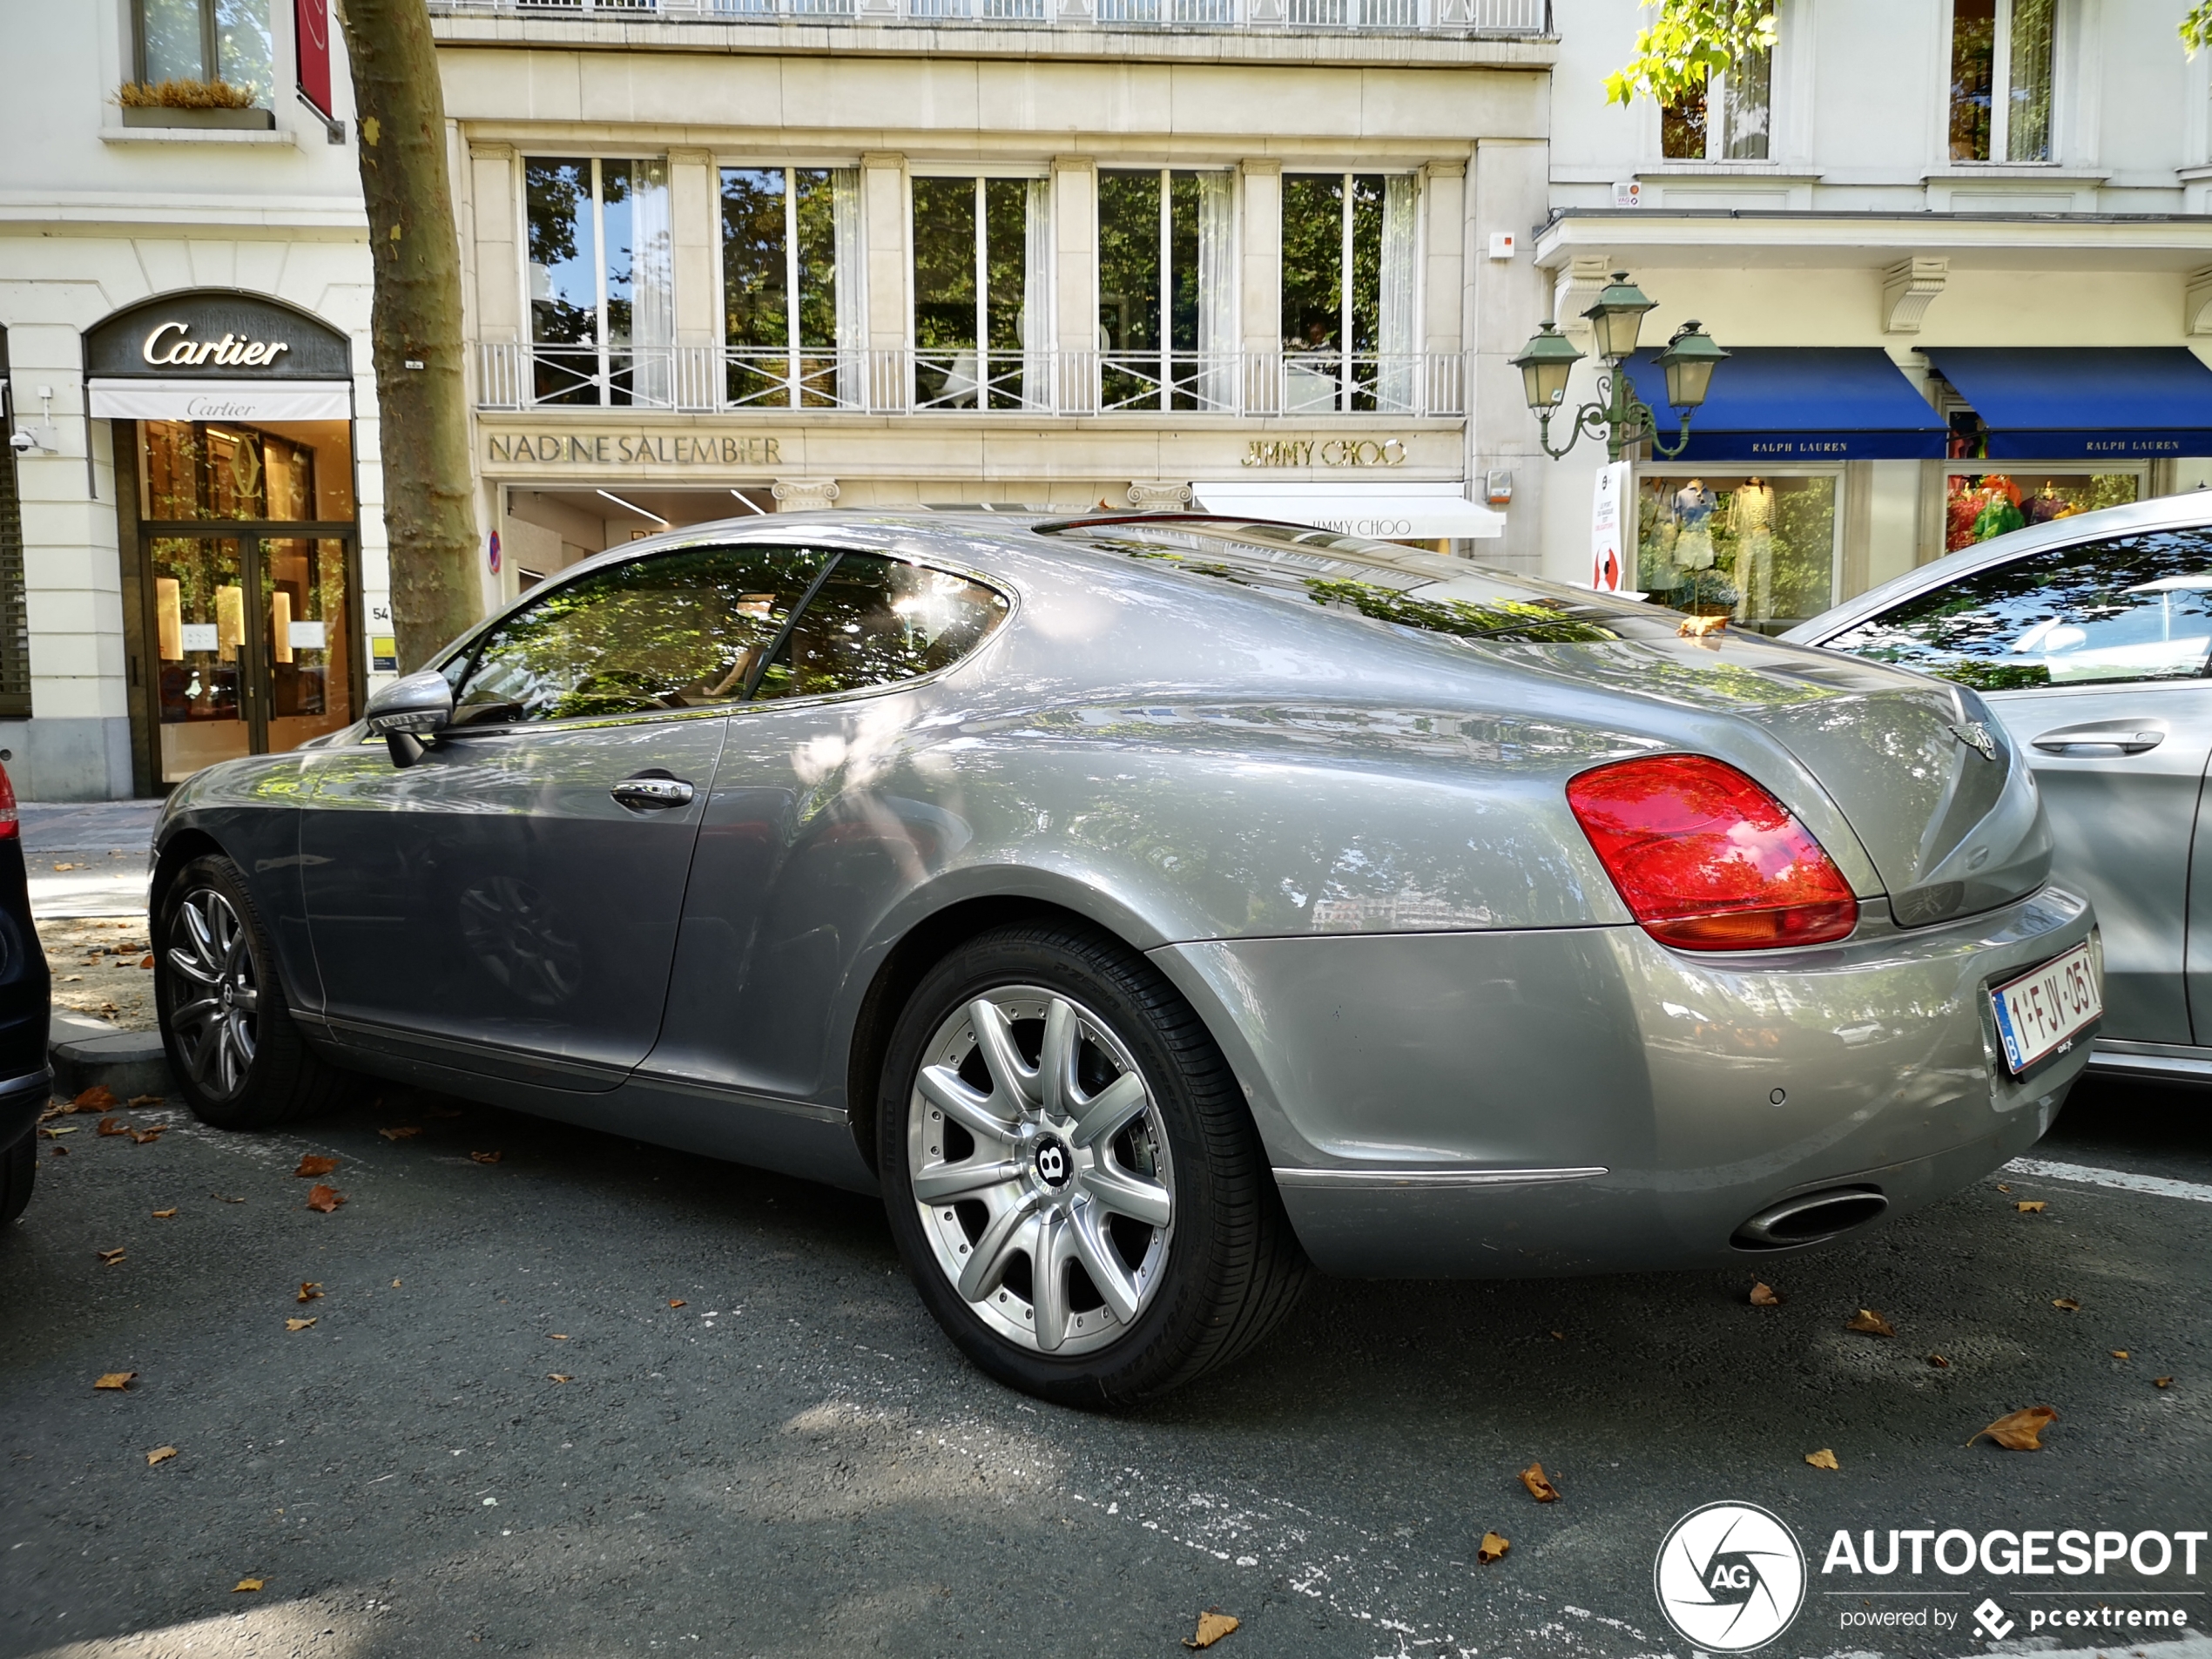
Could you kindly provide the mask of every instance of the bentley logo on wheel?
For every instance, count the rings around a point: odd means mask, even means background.
[[[1986,723],[1976,721],[1952,725],[1948,730],[1963,744],[1979,752],[1986,760],[1994,761],[1998,755],[1998,745],[1995,738]]]
[[[1056,1188],[1063,1184],[1069,1177],[1069,1160],[1065,1150],[1057,1139],[1048,1136],[1042,1139],[1037,1146],[1035,1157],[1035,1167],[1039,1177],[1047,1185]]]
[[[1712,1653],[1743,1653],[1763,1647],[1785,1631],[1802,1607],[1805,1593],[1805,1561],[1794,1535],[1779,1518],[1757,1506],[1719,1501],[1693,1511],[1677,1521],[1662,1543],[1655,1566],[1655,1590],[1662,1613],[1675,1630],[1695,1649]]]

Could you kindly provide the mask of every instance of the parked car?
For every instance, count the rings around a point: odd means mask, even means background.
[[[1972,688],[1984,699],[2035,778],[2054,832],[2055,880],[2093,900],[2106,952],[2107,1004],[2090,1066],[2150,1078],[2212,1082],[2212,839],[2202,789],[2212,743],[2212,496],[2196,493],[2087,513],[2004,534],[1916,570],[1794,629],[1784,638],[1919,671]]]
[[[172,794],[156,833],[159,1020],[184,1094],[206,1122],[236,1129],[281,1123],[370,1073],[874,1193],[930,1311],[976,1363],[1021,1389],[1094,1405],[1152,1395],[1246,1350],[1282,1316],[1306,1275],[1522,1275],[1750,1264],[1928,1204],[2035,1142],[2079,1071],[2098,1009],[2094,919],[2082,898],[2047,882],[2048,835],[2028,778],[1973,691],[1750,636],[1683,637],[1674,613],[1318,530],[1175,515],[1054,521],[813,515],[691,528],[591,559],[527,594],[421,671],[379,690],[362,724],[300,751],[212,765]]]
[[[50,1097],[51,1076],[47,1060],[51,988],[50,973],[31,915],[19,821],[11,779],[0,764],[0,1225],[13,1222],[24,1211],[34,1189],[37,1164],[36,1123]]]

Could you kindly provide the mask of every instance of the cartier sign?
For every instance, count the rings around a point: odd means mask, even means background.
[[[158,323],[146,336],[140,354],[146,364],[162,367],[217,365],[224,367],[262,368],[273,364],[278,356],[291,350],[287,341],[242,340],[233,334],[226,333],[219,341],[195,341],[190,338],[190,323],[172,319]]]
[[[193,290],[161,295],[117,314],[94,327],[86,336],[87,372],[99,380],[224,381],[234,386],[275,381],[345,381],[352,378],[352,352],[347,337],[313,316],[260,296],[225,290]]]

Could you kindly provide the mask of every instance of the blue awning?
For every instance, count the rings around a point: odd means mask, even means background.
[[[1707,401],[1692,414],[1684,461],[1758,462],[1942,458],[1946,452],[1947,429],[1942,420],[1882,349],[1876,347],[1735,347],[1714,371]],[[1626,364],[1638,394],[1656,411],[1662,441],[1670,448],[1679,437],[1679,416],[1666,405],[1664,375],[1656,365],[1656,349],[1639,353]]]
[[[2212,456],[2212,371],[2186,347],[1929,347],[1925,354],[1988,428],[1987,455],[1992,460],[2130,459],[2165,456]]]

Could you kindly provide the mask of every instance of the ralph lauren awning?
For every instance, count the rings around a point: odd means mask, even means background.
[[[1692,462],[1761,462],[1942,458],[1947,449],[1946,423],[1879,347],[1730,347],[1730,355],[1715,368],[1707,401],[1691,415],[1689,443],[1679,459]],[[1626,366],[1637,391],[1656,413],[1661,439],[1670,448],[1680,436],[1678,416],[1666,404],[1664,376],[1654,349],[1638,353]]]
[[[1987,456],[1993,460],[2117,460],[2179,456],[2212,456],[2212,371],[2186,347],[1929,347],[1925,354],[1987,428]]]

